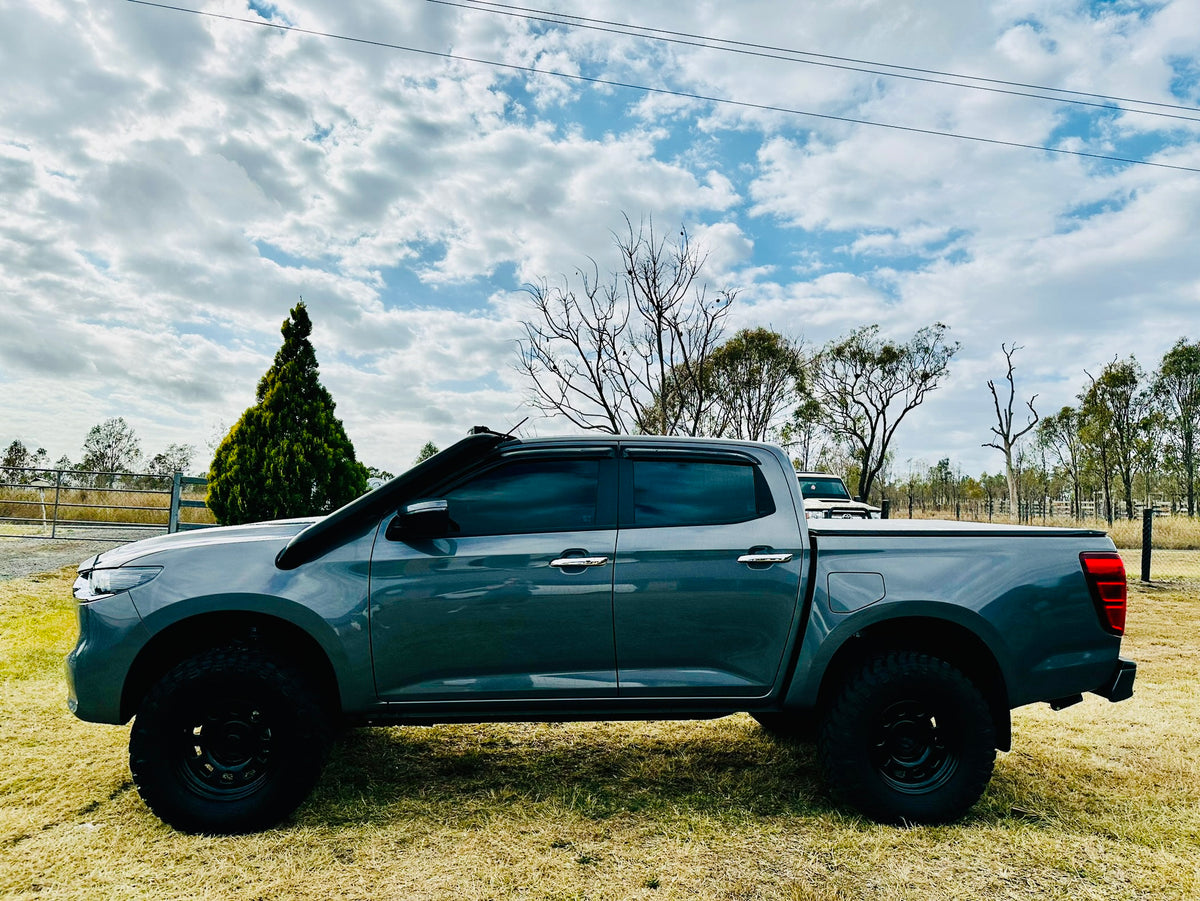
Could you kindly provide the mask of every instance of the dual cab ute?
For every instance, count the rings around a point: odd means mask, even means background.
[[[881,508],[872,506],[856,497],[852,497],[841,478],[827,473],[797,471],[796,474],[804,501],[804,509],[807,519],[859,519],[880,518]]]
[[[977,801],[991,775],[996,750],[1010,747],[1010,709],[1041,700],[1065,707],[1091,691],[1116,702],[1131,695],[1136,665],[1119,657],[1126,602],[1124,569],[1109,539],[1099,531],[884,520],[807,520],[795,472],[781,449],[758,443],[653,437],[520,440],[479,428],[462,441],[326,517],[214,529],[153,538],[100,554],[82,564],[77,583],[80,639],[68,659],[70,708],[84,720],[121,725],[133,718],[129,762],[138,791],[156,815],[181,830],[219,834],[257,830],[281,821],[310,793],[338,727],[349,725],[718,717],[745,710],[773,730],[815,729],[823,772],[837,797],[882,822],[940,823],[960,817]]]

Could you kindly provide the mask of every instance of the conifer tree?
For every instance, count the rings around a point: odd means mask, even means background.
[[[328,513],[366,491],[366,470],[358,461],[341,422],[334,414],[335,404],[328,390],[319,382],[317,357],[309,338],[313,326],[302,300],[282,325],[283,342],[271,366],[258,383],[255,405],[246,410],[218,447],[209,472],[208,506],[222,525]]]

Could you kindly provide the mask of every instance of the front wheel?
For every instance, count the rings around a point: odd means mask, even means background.
[[[986,701],[977,686],[959,670],[940,658],[913,652],[892,652],[873,658],[847,680],[827,708],[819,741],[819,755],[827,781],[835,794],[868,816],[881,822],[932,824],[958,820],[978,800],[991,776],[995,755],[994,724]]]
[[[175,666],[148,692],[137,713],[130,737],[130,768],[139,793],[152,811],[167,823],[187,833],[231,834],[263,830],[281,821],[307,797],[319,775],[329,743],[326,716],[300,672],[257,651],[240,648],[222,648],[204,652]]]

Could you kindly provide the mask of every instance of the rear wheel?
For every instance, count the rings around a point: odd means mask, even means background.
[[[933,656],[911,652],[893,652],[875,658],[850,677],[829,705],[820,733],[819,754],[826,779],[836,795],[874,819],[885,822],[942,823],[960,818],[979,799],[993,771],[996,734],[988,704],[975,684],[953,665]]]
[[[150,690],[138,711],[130,736],[130,767],[140,795],[158,817],[181,831],[224,834],[256,831],[274,825],[291,813],[309,794],[319,775],[329,745],[327,717],[300,672],[259,652],[238,647],[209,650],[174,667]]]

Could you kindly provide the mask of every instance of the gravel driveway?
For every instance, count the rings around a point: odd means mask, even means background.
[[[65,539],[34,539],[0,538],[0,581],[39,573],[56,571],[65,566],[74,566],[83,560],[97,553],[146,536],[143,532],[133,536],[115,536],[111,538],[79,540]]]

